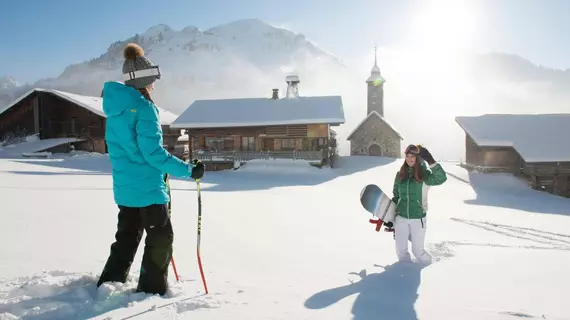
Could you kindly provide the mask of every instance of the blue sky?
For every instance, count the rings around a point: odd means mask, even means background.
[[[395,0],[280,0],[167,0],[163,1],[149,0],[2,0],[0,14],[0,75],[11,75],[21,82],[31,82],[44,77],[57,77],[67,65],[96,57],[104,53],[111,43],[144,31],[153,25],[164,23],[177,30],[190,25],[203,29],[242,18],[255,18],[302,33],[328,51],[345,60],[361,57],[377,43],[381,46],[399,45],[407,41],[423,41],[429,43],[461,43],[470,49],[480,51],[497,51],[517,54],[538,64],[561,69],[570,68],[570,42],[567,37],[570,30],[570,0],[451,0],[457,12],[427,1]],[[470,32],[468,36],[462,35],[462,29]],[[430,29],[431,35],[425,36],[425,29]]]

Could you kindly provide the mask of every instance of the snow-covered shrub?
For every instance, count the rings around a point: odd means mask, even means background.
[[[16,130],[5,133],[1,138],[0,136],[0,146],[4,147],[13,144],[20,143],[26,141],[27,141],[27,137],[28,137],[25,129],[16,129]]]

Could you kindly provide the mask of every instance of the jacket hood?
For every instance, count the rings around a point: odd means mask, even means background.
[[[102,104],[104,113],[108,116],[115,116],[123,113],[126,109],[131,108],[138,104],[141,98],[141,93],[132,87],[131,87],[119,82],[105,82],[102,93],[103,102]]]

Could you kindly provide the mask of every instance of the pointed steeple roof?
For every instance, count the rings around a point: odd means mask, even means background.
[[[367,83],[372,82],[376,83],[374,84],[376,85],[381,84],[385,82],[385,80],[381,75],[380,68],[378,67],[377,60],[377,48],[375,44],[375,46],[375,47],[374,65],[371,70],[371,73],[369,77],[366,81]]]

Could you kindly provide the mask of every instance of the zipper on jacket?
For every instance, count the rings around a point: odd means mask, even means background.
[[[409,188],[410,178],[408,178],[407,183],[407,218],[410,219],[410,197]]]

